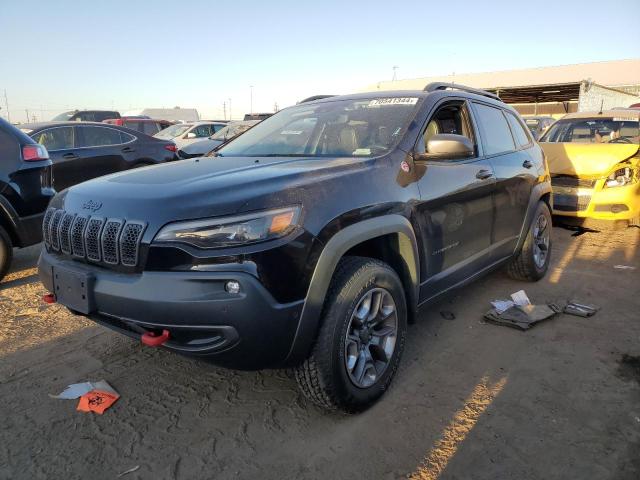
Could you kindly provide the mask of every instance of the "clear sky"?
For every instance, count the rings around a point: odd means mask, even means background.
[[[398,78],[488,71],[640,57],[640,0],[617,0],[610,2],[587,0],[472,1],[434,2],[425,0],[361,1],[337,0],[309,1],[203,1],[148,1],[0,0],[0,115],[6,117],[3,90],[7,91],[12,121],[25,121],[25,108],[40,120],[72,108],[115,108],[122,112],[139,107],[197,107],[203,117],[222,117],[222,103],[231,101],[232,114],[237,119],[250,109],[250,85],[253,85],[253,111],[272,111],[275,103],[284,108],[307,96],[324,93],[348,93],[381,80],[391,79],[396,65]]]

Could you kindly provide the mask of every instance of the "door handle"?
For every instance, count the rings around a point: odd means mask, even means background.
[[[532,168],[533,164],[530,160],[525,160],[522,165],[524,168],[528,168],[526,169]]]
[[[493,172],[491,170],[483,169],[476,173],[476,178],[481,180],[485,180],[490,178],[493,176]]]
[[[124,153],[132,153],[136,150],[130,147],[126,147],[121,150]]]
[[[67,153],[62,156],[65,159],[75,159],[79,158],[79,156],[73,153]]]

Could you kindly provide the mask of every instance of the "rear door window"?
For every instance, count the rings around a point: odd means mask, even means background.
[[[69,149],[73,149],[75,145],[74,138],[74,127],[69,126],[67,127],[57,127],[44,130],[34,134],[32,138],[38,143],[43,145],[50,151]]]
[[[122,144],[121,132],[111,128],[92,126],[78,127],[81,129],[82,147],[95,147],[115,145]]]
[[[520,121],[510,112],[505,112],[514,137],[518,145],[522,147],[529,145],[531,141]]]
[[[515,144],[507,121],[501,109],[482,104],[476,103],[474,105],[478,118],[478,122],[481,128],[484,151],[485,155],[491,155],[509,152],[515,150]]]

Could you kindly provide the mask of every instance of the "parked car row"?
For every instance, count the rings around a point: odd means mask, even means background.
[[[248,121],[243,121],[231,122],[206,139],[198,141],[185,145],[178,149],[177,154],[178,158],[183,159],[201,156],[205,156],[224,143],[234,138],[248,130],[262,120],[250,120]]]
[[[115,118],[103,120],[103,123],[125,127],[134,130],[144,133],[144,134],[152,136],[169,127],[174,124],[173,122],[162,120],[138,117],[122,117],[118,118]]]
[[[122,170],[171,161],[175,159],[176,146],[173,142],[152,137],[131,129],[102,123],[80,122],[58,122],[52,123],[22,125],[21,130],[29,135],[38,143],[45,146],[53,163],[54,188],[59,191],[81,182]]]
[[[414,92],[381,92],[342,96],[322,96],[285,109],[261,121],[227,123],[206,121],[172,125],[152,137],[114,123],[61,122],[25,127],[31,138],[14,129],[5,135],[14,159],[2,191],[10,194],[0,204],[10,214],[0,230],[0,260],[10,258],[11,245],[25,246],[38,237],[33,226],[42,220],[43,251],[39,263],[40,278],[50,293],[46,299],[151,346],[160,346],[181,354],[194,355],[223,366],[245,369],[292,367],[302,393],[321,407],[354,412],[367,408],[385,392],[398,368],[409,324],[420,309],[452,289],[502,265],[514,279],[537,281],[547,273],[552,245],[550,215],[640,224],[640,110],[628,109],[568,115],[553,123],[540,116],[528,122],[493,94],[459,85],[436,83]],[[18,208],[29,191],[40,209]],[[124,172],[145,163],[169,163],[161,167]],[[59,191],[41,216],[55,186]],[[32,179],[15,188],[15,178]],[[212,152],[206,161],[192,158]]]

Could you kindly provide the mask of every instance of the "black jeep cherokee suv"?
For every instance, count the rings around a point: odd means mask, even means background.
[[[516,112],[489,93],[446,84],[429,84],[424,91],[381,92],[325,98],[284,109],[218,150],[216,155],[107,176],[74,187],[55,196],[44,220],[45,247],[39,262],[40,277],[55,300],[79,314],[150,345],[161,345],[174,352],[200,356],[220,365],[244,369],[295,367],[297,381],[306,396],[321,406],[358,412],[375,401],[388,387],[400,361],[409,322],[415,319],[418,307],[504,263],[518,279],[539,280],[547,271],[551,244],[550,179],[543,153]]]
[[[0,281],[5,276],[10,266],[13,255],[13,247],[25,247],[38,243],[42,240],[41,227],[44,213],[55,192],[52,186],[52,164],[46,149],[17,128],[3,119],[0,119]]]

